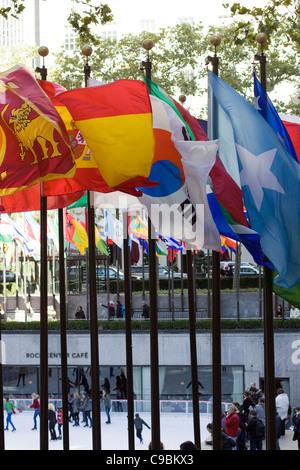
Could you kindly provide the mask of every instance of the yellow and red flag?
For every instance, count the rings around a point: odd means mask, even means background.
[[[29,188],[37,183],[64,177],[71,178],[75,171],[75,164],[67,131],[61,118],[49,99],[41,89],[32,74],[23,66],[16,66],[0,75],[0,196],[12,194],[25,188]]]
[[[76,125],[90,150],[90,155],[85,155],[83,163],[77,160],[77,167],[85,168],[96,167],[107,185],[111,188],[122,190],[130,185],[134,187],[143,186],[142,181],[147,185],[154,155],[155,143],[152,122],[152,111],[147,86],[140,80],[120,80],[109,84],[88,88],[76,89],[57,94],[53,97],[64,105],[70,113]]]

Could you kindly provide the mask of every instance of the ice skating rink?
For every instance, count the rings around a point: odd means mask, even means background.
[[[5,450],[39,450],[39,420],[38,422],[38,431],[32,431],[33,423],[33,411],[25,411],[12,416],[12,420],[16,428],[16,432],[9,431],[5,431]],[[193,415],[161,413],[161,440],[164,444],[166,450],[178,450],[181,443],[186,440],[194,441],[193,432]],[[101,416],[101,445],[103,450],[128,450],[127,413],[111,413],[111,424],[105,424],[106,418],[105,412]],[[80,423],[80,427],[73,427],[73,423],[69,423],[70,446],[70,450],[92,450],[92,429],[83,427],[84,423]],[[143,429],[143,443],[142,445],[136,437],[135,442],[135,450],[147,450],[149,442],[151,441],[151,431],[144,426]],[[209,436],[205,426],[211,421],[211,416],[206,414],[201,414],[200,420],[201,432],[201,441],[203,441]],[[50,441],[50,434],[49,437],[49,450],[63,450],[63,440]],[[151,418],[149,413],[140,413],[140,415],[151,427]],[[6,424],[6,412],[5,414],[5,426]]]

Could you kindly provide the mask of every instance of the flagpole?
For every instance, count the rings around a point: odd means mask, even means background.
[[[95,222],[94,205],[91,204],[91,192],[88,190],[88,220],[89,258],[89,283],[90,305],[90,327],[91,349],[91,383],[92,413],[93,447],[93,450],[101,450],[101,431],[100,408],[100,388],[99,355],[98,326],[97,303],[96,278],[95,241]],[[82,53],[86,58],[86,63],[84,67],[85,87],[87,87],[91,69],[88,62],[88,58],[92,53],[92,48],[89,46],[83,46]]]
[[[40,450],[48,450],[49,444],[48,437],[49,433],[48,428],[48,326],[47,297],[47,198],[43,196],[43,185],[41,182],[40,187],[40,227],[41,233],[40,237],[41,243],[41,268],[40,291]],[[43,46],[38,49],[39,56],[43,57],[43,67],[36,67],[36,71],[40,73],[42,80],[47,80],[47,70],[44,64],[44,58],[48,55],[49,51],[47,47]]]
[[[60,297],[60,326],[61,336],[60,340],[61,346],[61,363],[62,385],[62,403],[63,417],[65,417],[63,424],[63,444],[64,450],[69,450],[69,420],[67,419],[68,415],[68,381],[67,348],[67,320],[66,297],[65,269],[64,250],[64,216],[63,209],[58,209],[59,233],[59,277],[60,281],[59,285]]]
[[[214,250],[212,252],[212,339],[213,347],[212,351],[213,383],[213,450],[221,450],[222,446],[221,427],[221,407],[222,395],[221,372],[221,324],[220,301],[220,253]],[[219,36],[213,36],[209,42],[214,46],[215,50],[214,56],[210,56],[206,59],[212,63],[213,72],[218,75],[219,58],[216,53],[217,47],[220,44],[221,40]],[[212,139],[212,134],[209,138]]]
[[[123,232],[123,239],[124,261],[124,282],[125,304],[125,319],[126,341],[126,350],[127,386],[127,405],[128,427],[128,438],[129,450],[134,450],[134,445],[135,441],[134,436],[134,406],[133,375],[132,346],[131,312],[131,290],[130,263],[129,259],[130,253],[128,242],[128,212],[122,212]]]
[[[186,250],[186,262],[188,281],[188,294],[189,316],[189,324],[190,346],[191,368],[192,387],[193,409],[194,438],[195,444],[201,450],[200,417],[199,403],[198,380],[197,354],[196,331],[196,304],[195,289],[196,285],[195,282],[191,247],[187,243]],[[183,106],[186,99],[185,95],[180,95],[179,100]]]
[[[264,311],[264,359],[265,381],[265,393],[266,401],[265,405],[266,415],[266,450],[276,450],[276,415],[275,392],[275,373],[274,350],[274,337],[273,314],[273,294],[272,289],[273,281],[273,277],[271,269],[265,266],[264,271],[263,299]],[[266,90],[266,56],[264,55],[263,48],[267,41],[267,37],[265,33],[259,33],[256,37],[256,41],[261,47],[261,54],[256,54],[254,58],[260,62],[260,79],[262,87]]]
[[[157,281],[156,258],[156,243],[155,230],[150,218],[150,214],[148,214],[148,239],[149,261],[149,292],[150,314],[150,358],[151,380],[151,412],[152,450],[160,450],[160,413],[159,390],[159,365],[158,342],[158,324],[157,301]],[[143,47],[147,52],[147,60],[142,62],[142,66],[144,67],[146,78],[151,80],[151,76],[152,62],[150,61],[149,52],[153,47],[153,42],[147,38],[143,43]]]

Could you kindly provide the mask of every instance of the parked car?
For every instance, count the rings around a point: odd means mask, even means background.
[[[143,268],[143,266],[132,266],[131,269],[131,273],[139,276],[142,277],[144,276],[144,279],[149,279],[149,266],[145,264]],[[165,279],[172,278],[172,272],[167,269],[166,267],[159,265],[158,267],[158,271],[159,279]],[[177,278],[181,279],[181,273],[175,272],[173,272],[173,276],[175,280]],[[183,278],[187,278],[187,275],[188,274],[184,273],[182,274]]]
[[[12,282],[16,282],[16,273],[10,270],[6,270],[6,282],[10,283]],[[0,283],[3,283],[3,270],[0,270]]]

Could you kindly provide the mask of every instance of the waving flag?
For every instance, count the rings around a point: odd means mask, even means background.
[[[73,176],[75,169],[73,157],[69,140],[65,127],[59,115],[50,101],[40,88],[33,76],[27,69],[21,66],[17,66],[0,75],[0,195],[2,196],[13,193],[42,181],[57,179],[63,176],[68,177]]]
[[[158,181],[158,186],[153,188],[141,188],[143,196],[139,198],[141,203],[145,205],[152,222],[158,233],[162,235],[177,239],[183,239],[193,245],[198,245],[213,249],[220,250],[220,237],[214,222],[209,211],[205,187],[209,172],[214,163],[216,156],[216,147],[212,148],[212,144],[207,142],[207,149],[203,142],[196,142],[190,127],[184,119],[171,98],[155,84],[145,78],[149,90],[153,116],[153,126],[155,138],[155,155],[149,179],[153,181]],[[205,179],[205,185],[199,190],[203,196],[202,199],[197,200],[197,208],[193,203],[185,173],[182,159],[184,155],[188,159],[190,155],[194,155],[197,151],[202,153],[203,170],[201,182]],[[200,211],[200,205],[206,209],[200,215]],[[204,163],[204,152],[209,163]]]
[[[218,110],[218,136],[220,140],[220,146],[219,155],[225,166],[230,167],[232,172],[241,185],[251,228],[260,234],[262,250],[278,272],[274,281],[277,286],[289,288],[296,284],[300,277],[300,259],[299,248],[300,218],[299,211],[300,189],[300,166],[290,155],[283,144],[266,121],[252,105],[216,75],[210,72],[210,85]]]
[[[40,255],[40,225],[34,218],[31,214],[27,212],[28,213],[24,213],[24,233],[29,243],[33,250],[34,255],[39,257]]]
[[[122,249],[123,247],[123,225],[121,221],[116,218],[107,210],[105,210],[104,215],[105,222],[104,229],[104,236],[108,237],[110,239],[118,246]]]
[[[140,80],[120,80],[109,84],[90,88],[76,89],[60,93],[55,97],[68,109],[87,144],[91,152],[91,156],[108,186],[122,190],[122,185],[127,185],[131,181],[133,187],[147,182],[151,167],[154,154],[154,143],[151,108],[147,86]]]
[[[289,134],[286,129],[279,116],[272,102],[261,84],[257,78],[255,72],[253,72],[254,82],[254,87],[255,107],[268,123],[275,133],[285,146],[288,151],[293,158],[298,162],[296,152]]]
[[[300,116],[293,115],[289,115],[279,114],[280,117],[290,137],[294,147],[299,163],[300,163]]]
[[[86,248],[88,248],[88,237],[86,229],[85,224],[80,221],[78,221],[68,212],[64,210],[65,230],[65,236],[66,240],[70,243],[74,243],[79,250],[81,254],[84,254]]]
[[[10,243],[13,239],[14,231],[14,227],[12,223],[10,223],[10,221],[1,216],[0,221],[0,242],[3,243]]]
[[[96,246],[100,252],[101,251],[104,254],[108,256],[109,256],[109,254],[105,243],[104,240],[102,240],[100,233],[96,225],[95,226],[95,242]]]
[[[24,247],[26,252],[29,254],[33,253],[34,250],[29,241],[26,237],[24,232],[25,231],[20,228],[23,224],[23,222],[19,223],[14,221],[5,213],[1,215],[1,220],[6,221],[6,222],[11,224],[13,228],[13,239]]]
[[[148,224],[145,222],[133,211],[128,214],[128,233],[136,235],[139,238],[141,238],[145,240],[148,240]]]

